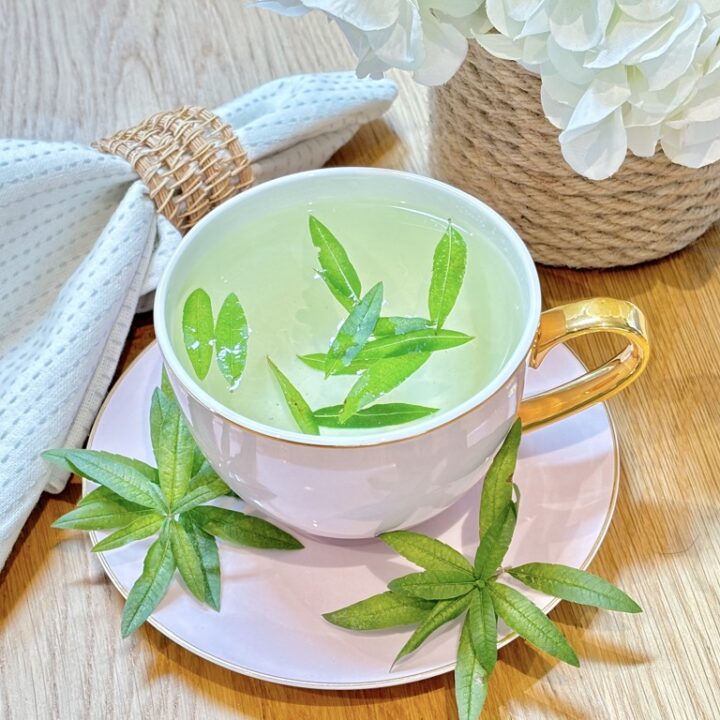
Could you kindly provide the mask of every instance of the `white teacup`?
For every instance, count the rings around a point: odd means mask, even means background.
[[[336,168],[285,176],[244,192],[211,212],[187,234],[168,266],[158,287],[155,303],[155,330],[169,376],[195,439],[217,472],[242,498],[273,519],[310,534],[334,538],[366,538],[388,530],[412,526],[446,509],[482,478],[514,419],[519,415],[528,430],[604,400],[637,379],[649,358],[649,342],[642,313],[629,302],[604,298],[581,301],[541,313],[540,286],[532,258],[518,235],[502,217],[476,198],[440,182],[412,174],[380,169]],[[363,187],[397,202],[408,202],[440,217],[452,216],[460,226],[482,227],[484,235],[501,251],[516,275],[521,290],[524,322],[518,343],[491,382],[462,404],[413,424],[356,436],[310,436],[271,427],[236,413],[209,395],[180,362],[170,341],[169,318],[182,301],[179,281],[192,275],[194,262],[207,250],[214,237],[242,228],[250,209],[268,213],[290,201],[302,203],[321,196],[342,198],[362,191]],[[528,364],[536,368],[551,347],[568,339],[593,332],[618,333],[629,341],[625,349],[603,366],[566,385],[523,401],[523,381]]]

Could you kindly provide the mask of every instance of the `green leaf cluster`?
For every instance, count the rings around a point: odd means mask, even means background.
[[[177,569],[187,589],[200,601],[219,611],[221,590],[219,553],[216,538],[245,547],[286,550],[301,549],[302,544],[286,532],[259,517],[205,504],[224,495],[236,496],[206,461],[189,432],[164,372],[161,386],[154,391],[150,412],[150,432],[157,468],[135,459],[98,450],[54,449],[42,453],[46,459],[100,485],[80,500],[75,508],[55,521],[54,528],[113,531],[92,548],[94,552],[105,552],[157,534],[145,557],[142,573],[129,592],[122,617],[121,632],[125,638],[143,624],[164,596]]]
[[[499,618],[531,644],[564,662],[577,666],[580,662],[564,635],[543,612],[515,588],[500,580],[506,574],[529,587],[565,600],[623,612],[640,612],[640,607],[625,593],[601,578],[576,568],[546,563],[530,563],[516,567],[503,567],[502,563],[510,546],[518,517],[518,492],[513,480],[521,436],[521,423],[516,420],[494,459],[484,481],[478,522],[480,531],[479,543],[472,563],[455,549],[433,538],[410,531],[397,531],[381,534],[380,538],[390,547],[423,570],[391,580],[387,591],[324,615],[329,622],[349,630],[364,631],[411,625],[417,627],[398,654],[395,662],[418,649],[436,630],[464,614],[455,670],[456,703],[461,720],[476,720],[480,715],[488,693],[488,680],[497,662],[497,624]]]
[[[335,375],[359,375],[342,404],[313,411],[287,377],[270,360],[270,365],[298,427],[307,434],[319,434],[321,426],[336,428],[374,428],[409,422],[438,411],[432,408],[408,404],[373,404],[376,400],[397,387],[426,363],[432,353],[457,347],[474,339],[470,335],[442,328],[455,304],[463,282],[467,258],[467,247],[459,231],[450,224],[435,249],[428,299],[429,319],[417,317],[381,317],[384,289],[380,281],[363,296],[361,281],[343,246],[331,231],[314,216],[309,217],[310,238],[318,253],[319,274],[332,294],[348,313],[326,352],[300,355],[299,359],[309,367],[323,372],[326,379]]]
[[[219,370],[229,385],[231,391],[237,388],[246,365],[249,331],[247,320],[242,306],[234,293],[230,293],[225,299],[214,322],[211,299],[204,289],[198,288],[189,295],[184,303],[182,321],[184,345],[196,375],[201,380],[205,379],[209,371],[214,353]]]

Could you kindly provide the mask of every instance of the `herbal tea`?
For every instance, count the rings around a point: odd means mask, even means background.
[[[271,426],[313,434],[369,433],[399,423],[415,422],[436,412],[451,409],[481,390],[497,373],[519,341],[523,320],[518,282],[502,254],[473,230],[402,205],[356,200],[349,202],[315,202],[282,211],[216,239],[211,250],[200,258],[180,295],[185,303],[174,309],[170,322],[173,344],[186,369],[214,397],[235,412]]]

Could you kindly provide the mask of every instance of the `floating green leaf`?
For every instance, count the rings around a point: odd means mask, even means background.
[[[188,515],[181,515],[179,522],[183,527],[200,560],[204,583],[204,594],[205,602],[218,612],[220,608],[221,579],[219,555],[216,539],[196,525]]]
[[[319,427],[311,409],[301,394],[290,381],[273,362],[268,356],[267,361],[279,384],[287,404],[294,419],[301,431],[307,434],[315,435],[319,435]]]
[[[163,532],[150,548],[145,559],[142,573],[129,592],[122,616],[121,633],[123,637],[127,637],[145,622],[165,594],[172,579],[176,567],[168,532]]]
[[[433,608],[435,603],[411,597],[404,596],[388,591],[368,598],[333,612],[326,613],[322,616],[331,623],[343,628],[362,631],[382,629],[416,624],[422,622]]]
[[[202,564],[202,560],[197,547],[191,540],[184,526],[176,520],[171,520],[169,527],[169,532],[172,549],[176,564],[181,576],[187,587],[194,596],[202,602],[206,601],[206,582]]]
[[[341,423],[345,422],[362,408],[370,404],[396,387],[420,368],[429,358],[429,353],[411,353],[398,357],[389,358],[377,361],[362,374],[350,390],[346,399],[339,417]]]
[[[157,533],[165,520],[165,515],[157,513],[151,511],[143,514],[135,519],[127,525],[106,537],[93,546],[92,552],[102,552],[121,547],[131,542],[147,538]]]
[[[191,520],[208,533],[227,541],[239,545],[258,548],[288,550],[300,549],[304,546],[291,535],[265,520],[257,517],[219,507],[207,506],[201,506],[188,511]]]
[[[184,304],[182,321],[184,344],[195,373],[200,380],[206,377],[212,361],[214,332],[213,317],[210,297],[205,290],[198,288],[189,295]]]
[[[356,375],[365,370],[372,365],[374,361],[361,362],[356,358],[347,366],[340,365],[335,370],[334,375]],[[313,369],[324,372],[327,357],[327,353],[314,353],[310,354],[300,355],[297,356],[304,364]]]
[[[410,317],[391,316],[379,318],[377,322],[373,333],[375,337],[380,337],[407,334],[407,333],[434,327],[432,322],[428,319],[416,317]]]
[[[486,588],[474,590],[469,607],[466,623],[469,627],[472,642],[475,654],[488,676],[492,673],[497,659],[497,619],[491,597],[488,590]]]
[[[87,504],[79,505],[53,522],[52,526],[60,529],[97,530],[122,528],[140,517],[155,512],[140,505],[133,503],[129,503],[113,493],[115,499],[107,498],[97,499]],[[105,488],[106,492],[110,492]]]
[[[460,332],[449,330],[436,331],[432,329],[425,329],[398,335],[383,337],[368,342],[355,359],[359,363],[369,364],[380,359],[405,355],[410,353],[423,352],[434,352],[460,346],[474,339],[473,337]]]
[[[319,273],[332,293],[348,312],[360,301],[361,289],[360,280],[344,248],[328,228],[313,216],[309,216],[309,229],[312,242],[318,251],[318,258],[320,266]]]
[[[428,600],[434,600],[451,599],[470,592],[475,586],[474,579],[465,572],[454,570],[446,570],[442,571],[429,571],[414,573],[395,579],[388,584],[388,588],[392,591],[401,594]]]
[[[166,504],[160,489],[135,462],[127,462],[127,458],[104,451],[69,449],[46,450],[42,455],[45,459],[65,467],[69,467],[74,473],[106,487],[128,501],[162,512],[166,511]]]
[[[479,520],[480,533],[482,537],[499,514],[503,512],[512,499],[512,478],[515,470],[522,429],[520,419],[514,423],[493,460],[483,482]]]
[[[532,644],[551,655],[573,666],[579,666],[579,662],[575,653],[564,636],[542,611],[518,591],[504,584],[491,581],[487,585],[497,615],[512,629]]]
[[[186,493],[189,485],[192,469],[195,443],[182,416],[179,406],[174,403],[167,403],[156,450],[160,487],[171,509]]]
[[[477,656],[476,648],[471,637],[470,619],[467,615],[462,629],[457,654],[457,658],[455,670],[455,694],[459,720],[478,720],[486,700],[488,689],[488,680],[489,672],[485,668],[481,658]]]
[[[391,548],[415,564],[429,571],[438,571],[457,570],[473,578],[473,567],[463,555],[445,543],[425,535],[411,531],[400,530],[383,533],[378,537]]]
[[[359,353],[346,365],[341,364],[335,367],[332,374],[339,375],[355,375],[372,366],[379,360],[389,357],[395,357],[416,352],[434,352],[460,346],[474,339],[473,337],[456,331],[446,330],[437,331],[425,329],[404,334],[384,337],[368,341]],[[301,361],[313,369],[324,371],[328,360],[328,355],[319,353],[298,356]]]
[[[530,563],[517,567],[508,569],[507,572],[524,584],[549,595],[573,602],[616,611],[632,613],[642,612],[641,607],[624,592],[603,579],[585,571],[563,565],[544,563]]]
[[[483,536],[477,549],[474,564],[476,576],[480,579],[484,580],[495,574],[508,550],[515,530],[517,519],[517,509],[514,503],[509,502],[504,511],[499,514]]]
[[[343,429],[368,429],[392,426],[414,421],[435,413],[438,409],[423,406],[404,403],[379,403],[363,409],[357,412],[344,423],[340,422],[339,416],[342,410],[342,405],[329,406],[314,411],[314,417],[320,426],[325,427]]]
[[[462,596],[447,600],[439,600],[427,616],[418,627],[397,655],[395,662],[413,652],[435,631],[457,617],[469,607],[471,597],[469,593]]]
[[[235,390],[238,386],[246,364],[248,347],[249,329],[244,310],[238,298],[234,293],[230,293],[226,298],[218,314],[215,330],[215,348],[218,367],[229,386],[230,391]]]
[[[325,378],[335,373],[337,367],[348,367],[352,361],[364,347],[373,331],[381,310],[383,298],[383,283],[378,283],[357,303],[341,326],[332,342],[326,357],[325,368]]]
[[[432,276],[429,293],[428,303],[430,318],[436,328],[440,330],[454,306],[463,282],[467,260],[467,246],[462,236],[451,223],[437,246],[434,254]]]

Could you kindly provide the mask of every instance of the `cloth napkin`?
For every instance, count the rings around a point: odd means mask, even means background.
[[[150,307],[148,300],[181,236],[165,218],[157,215],[146,188],[126,161],[78,144],[35,141],[0,140],[0,477],[0,569],[42,491],[60,492],[69,475],[39,458],[45,448],[83,445],[110,383],[136,309]],[[270,82],[214,111],[234,129],[253,166],[256,184],[283,174],[319,167],[365,123],[381,116],[398,93],[393,82],[359,80],[352,72],[296,76]]]

